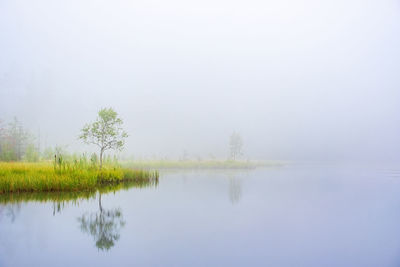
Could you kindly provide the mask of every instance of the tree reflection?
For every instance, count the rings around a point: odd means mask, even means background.
[[[1,205],[0,208],[0,222],[3,216],[5,216],[9,218],[12,223],[14,223],[15,220],[20,211],[21,207],[21,205],[19,204],[10,204],[8,205]]]
[[[242,194],[242,185],[240,180],[234,177],[230,177],[229,180],[229,198],[232,204],[236,204],[240,201]]]
[[[114,246],[115,242],[119,240],[120,236],[120,230],[125,224],[121,210],[119,208],[113,209],[103,209],[101,201],[101,192],[99,195],[99,210],[100,211],[88,214],[85,214],[78,218],[80,226],[82,232],[90,234],[94,239],[96,243],[96,247],[101,250],[108,250]]]

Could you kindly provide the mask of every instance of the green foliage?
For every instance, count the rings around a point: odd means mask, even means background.
[[[106,165],[100,171],[97,166],[93,166],[91,162],[84,156],[66,161],[62,155],[56,155],[52,165],[50,162],[32,163],[10,163],[0,162],[0,193],[11,192],[37,192],[60,191],[77,191],[94,190],[103,184],[116,184],[129,181],[140,181],[147,182],[153,179],[158,179],[158,173],[150,171],[136,171],[123,169],[118,165]]]
[[[96,153],[93,153],[90,158],[91,167],[93,168],[97,168],[96,167],[98,164],[98,157]]]
[[[0,123],[0,161],[20,161],[28,157],[34,160],[40,155],[34,151],[36,150],[33,144],[34,139],[32,135],[28,132],[15,117],[14,120],[6,126]],[[25,154],[30,153],[29,156]]]
[[[2,142],[1,149],[0,157],[1,161],[16,161],[17,159],[16,153],[15,150],[10,143],[6,142]]]
[[[95,122],[85,125],[81,132],[80,138],[87,144],[92,144],[97,145],[100,149],[100,168],[102,167],[103,157],[104,151],[111,149],[118,150],[122,150],[126,139],[128,135],[122,128],[123,120],[119,118],[117,113],[111,108],[103,108],[98,112],[98,116]]]

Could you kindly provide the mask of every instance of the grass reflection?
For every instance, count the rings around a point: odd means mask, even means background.
[[[68,202],[75,203],[82,200],[94,199],[97,193],[105,194],[119,191],[120,190],[128,190],[132,188],[157,187],[159,181],[158,177],[153,177],[146,179],[141,179],[124,182],[116,184],[102,185],[93,190],[88,191],[72,192],[37,192],[15,193],[10,193],[0,194],[0,204],[14,204],[28,202],[50,202],[61,203]]]
[[[120,238],[120,230],[124,227],[125,222],[121,208],[114,208],[108,209],[103,207],[102,202],[102,195],[110,193],[114,193],[121,190],[127,190],[134,188],[157,187],[159,182],[158,177],[153,177],[146,179],[139,179],[117,184],[113,184],[103,185],[92,191],[72,192],[45,192],[23,193],[18,193],[0,194],[0,222],[3,215],[9,217],[13,223],[19,211],[22,203],[31,202],[52,203],[53,209],[53,216],[57,213],[61,213],[67,204],[78,205],[83,200],[96,199],[98,196],[98,211],[94,212],[86,212],[77,218],[80,230],[84,233],[91,235],[95,242],[95,246],[100,250],[110,250]]]

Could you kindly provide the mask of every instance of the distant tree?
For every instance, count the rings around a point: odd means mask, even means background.
[[[23,128],[22,124],[15,118],[11,123],[9,123],[6,127],[2,125],[0,127],[0,160],[5,161],[19,161],[23,158],[26,153],[26,149],[31,143],[33,139],[33,136],[29,134],[29,132]]]
[[[241,137],[238,133],[234,132],[233,133],[230,137],[229,148],[230,146],[230,156],[232,160],[236,160],[239,156],[243,155],[242,149],[243,145],[243,142]]]
[[[122,129],[123,120],[119,118],[117,113],[111,108],[103,108],[98,112],[98,116],[96,121],[92,123],[85,125],[81,132],[80,138],[87,144],[93,144],[97,145],[100,149],[100,169],[102,168],[103,160],[103,155],[106,150],[113,149],[118,150],[122,150],[125,142],[125,138],[129,135]]]
[[[17,118],[14,118],[13,122],[10,123],[8,129],[8,139],[10,147],[13,151],[14,156],[13,154],[14,160],[20,161],[22,158],[25,152],[25,150],[27,146],[27,142],[29,137],[29,133],[24,129],[22,125],[18,120]]]

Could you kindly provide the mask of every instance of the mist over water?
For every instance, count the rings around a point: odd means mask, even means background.
[[[398,207],[400,202],[399,166],[385,167],[325,164],[317,165],[299,165],[281,168],[246,171],[201,171],[164,173],[158,185],[102,193],[101,199],[96,192],[76,193],[76,197],[63,193],[15,195],[9,198],[0,195],[0,266],[111,266],[250,266],[381,266],[390,267],[399,265],[400,232]]]
[[[294,1],[210,1],[192,2],[175,0],[169,1],[74,1],[58,2],[42,0],[38,1],[0,1],[0,119],[7,122],[16,116],[36,135],[40,132],[42,146],[65,145],[72,151],[91,150],[77,140],[78,132],[86,122],[93,120],[101,107],[113,106],[123,119],[129,136],[123,155],[139,157],[180,157],[185,149],[191,156],[227,158],[229,137],[236,130],[243,137],[244,158],[257,159],[278,159],[304,161],[315,160],[351,160],[394,161],[400,159],[400,89],[400,77],[398,73],[400,58],[400,4],[398,0],[378,1],[336,1],[328,3],[314,0]]]

